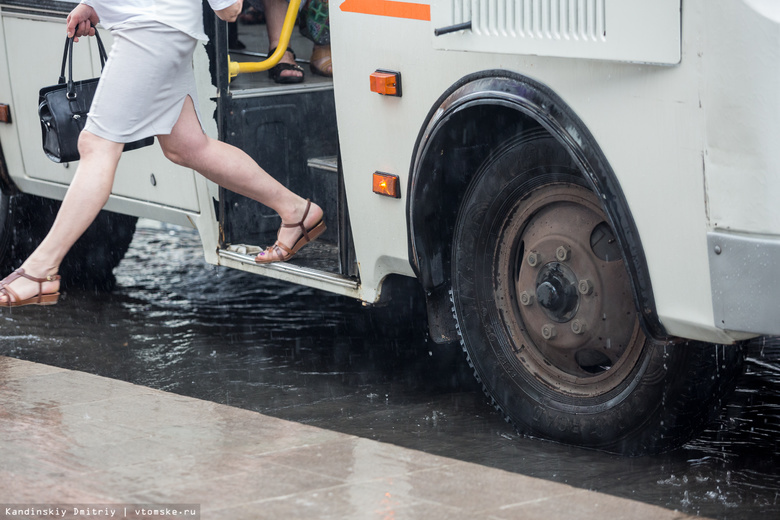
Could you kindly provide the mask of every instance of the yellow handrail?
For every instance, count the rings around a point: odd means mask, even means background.
[[[229,79],[231,80],[241,73],[249,73],[265,71],[270,69],[279,63],[289,45],[299,8],[302,0],[290,0],[288,8],[283,25],[279,43],[274,53],[263,61],[259,62],[233,62],[228,55],[228,63]]]

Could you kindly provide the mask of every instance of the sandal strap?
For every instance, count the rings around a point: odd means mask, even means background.
[[[285,52],[289,52],[293,55],[293,60],[296,60],[296,55],[294,51],[291,46],[288,46]],[[269,50],[268,54],[268,58],[274,54],[278,47],[274,47],[274,48]]]
[[[60,280],[60,275],[49,275],[44,278],[39,278],[31,276],[24,272],[24,269],[20,268],[13,272],[14,274],[18,274],[17,278],[19,277],[23,277],[27,279],[41,284],[48,281],[53,281]]]
[[[293,254],[293,250],[289,248],[280,242],[276,242],[273,247],[277,249],[280,249],[284,251],[288,254]]]
[[[5,305],[10,307],[12,303],[16,302],[20,300],[18,294],[9,287],[4,284],[0,286],[0,292],[6,296],[6,300]]]
[[[8,286],[19,278],[25,278],[34,282],[38,283],[37,303],[41,303],[43,295],[42,284],[51,281],[57,281],[61,279],[61,275],[49,275],[44,278],[38,278],[25,273],[24,268],[19,268],[0,282],[0,293],[5,294],[7,301],[6,300],[7,305],[12,303],[11,298],[12,296],[14,302],[20,301],[19,295]]]
[[[4,286],[14,282],[16,280],[22,276],[16,271],[14,271],[1,281],[0,282],[0,286]]]
[[[268,247],[265,251],[266,254],[275,254],[279,261],[284,261],[288,256],[293,254],[291,250],[279,242],[277,242],[273,245]],[[286,252],[286,255],[281,252]]]
[[[292,64],[280,62],[270,70],[275,70],[280,73],[281,72],[289,70],[296,70],[294,71],[304,72],[303,68],[297,64]]]
[[[282,227],[289,228],[299,227],[307,241],[309,240],[308,232],[304,225],[304,222],[307,216],[311,205],[311,201],[307,197],[306,202],[307,204],[305,210],[301,219],[298,223],[292,224],[286,224],[282,223]]]

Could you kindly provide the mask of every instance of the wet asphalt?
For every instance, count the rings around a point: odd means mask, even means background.
[[[130,251],[116,270],[117,288],[109,294],[70,288],[56,307],[3,310],[0,314],[0,355],[83,371],[341,432],[631,499],[691,514],[720,519],[780,517],[780,338],[764,338],[748,343],[746,371],[718,420],[682,449],[658,456],[627,458],[521,437],[489,405],[458,348],[436,345],[426,339],[424,317],[411,296],[382,309],[368,309],[350,299],[205,264],[195,231],[141,220]]]

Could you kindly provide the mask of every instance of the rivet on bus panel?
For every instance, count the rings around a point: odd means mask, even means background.
[[[379,172],[375,172],[373,175],[373,192],[382,195],[396,198],[400,198],[399,181],[399,177],[395,175]]]

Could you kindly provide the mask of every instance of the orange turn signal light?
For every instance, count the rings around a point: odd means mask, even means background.
[[[400,72],[381,70],[377,70],[370,75],[370,90],[383,95],[401,97],[401,77]]]
[[[0,103],[0,122],[7,123],[11,123],[11,117],[10,106],[4,103]]]
[[[378,172],[373,173],[373,192],[382,195],[396,198],[400,198],[399,181],[399,177],[395,175]]]

